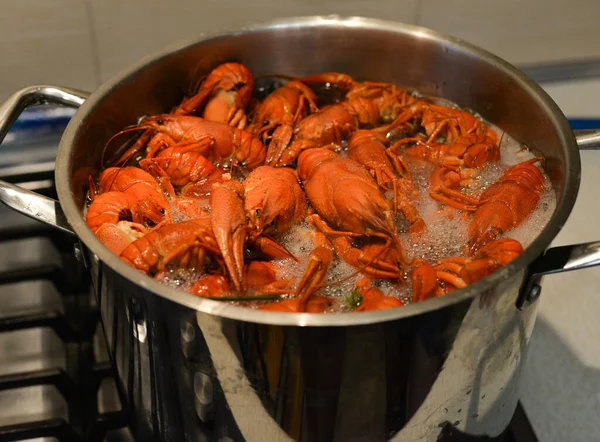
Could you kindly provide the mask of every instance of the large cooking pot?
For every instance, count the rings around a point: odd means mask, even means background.
[[[576,199],[580,177],[579,148],[598,147],[600,136],[596,133],[574,134],[560,110],[541,88],[508,63],[465,42],[418,27],[363,18],[311,17],[281,20],[222,34],[206,35],[146,59],[108,81],[92,94],[51,86],[33,86],[14,93],[0,108],[0,140],[25,106],[47,102],[79,107],[62,137],[56,160],[58,202],[0,181],[0,200],[14,209],[76,235],[81,242],[80,257],[91,273],[111,357],[117,368],[122,395],[132,415],[132,428],[140,441],[228,441],[384,441],[450,440],[458,435],[500,436],[506,429],[517,403],[519,378],[534,323],[541,274],[598,265],[598,243],[546,249],[566,221]],[[102,150],[109,137],[141,116],[166,112],[180,101],[190,84],[221,62],[243,62],[256,75],[279,73],[302,75],[325,71],[342,71],[360,79],[380,80],[413,87],[426,94],[442,97],[472,109],[517,139],[541,152],[559,202],[550,221],[520,257],[484,279],[450,295],[401,308],[357,314],[321,315],[262,312],[191,296],[162,285],[123,263],[98,241],[86,225],[82,216],[89,175],[98,172]]]

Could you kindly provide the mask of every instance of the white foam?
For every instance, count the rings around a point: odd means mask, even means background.
[[[523,147],[509,135],[494,126],[491,126],[497,133],[501,141],[500,145],[501,151],[500,164],[509,167],[528,160],[535,158],[535,155],[529,150]]]
[[[281,240],[281,243],[298,259],[298,263],[291,260],[283,260],[276,263],[276,268],[277,276],[282,279],[294,279],[296,283],[300,281],[307,266],[310,254],[315,247],[313,239],[312,228],[306,223],[301,223],[291,228]],[[324,284],[332,284],[324,286],[318,293],[337,298],[343,298],[352,291],[359,276],[352,276],[356,271],[354,268],[335,256],[333,261],[327,273]],[[343,282],[337,283],[342,280]]]
[[[193,283],[207,274],[203,271],[188,269],[171,269],[161,273],[156,279],[159,282],[173,288],[179,289],[184,291],[188,291]]]
[[[455,256],[465,256],[465,245],[467,241],[467,230],[470,216],[463,218],[463,212],[449,210],[455,216],[445,216],[439,212],[444,206],[440,204],[429,196],[430,187],[429,178],[434,166],[424,166],[422,161],[416,161],[410,158],[405,158],[413,176],[413,181],[419,190],[421,194],[416,206],[427,227],[425,234],[417,241],[412,241],[401,231],[400,237],[405,247],[408,259],[421,258],[433,263],[444,257]],[[509,136],[495,128],[501,140],[500,149],[500,162],[486,165],[463,191],[465,194],[477,197],[486,189],[499,180],[507,169],[514,165],[535,158],[534,154]],[[507,232],[504,237],[516,239],[526,248],[537,236],[550,219],[556,206],[556,196],[546,173],[537,163],[545,178],[545,186],[536,210],[521,223],[518,227]],[[396,296],[404,300],[410,297],[410,290],[404,294],[396,292]]]

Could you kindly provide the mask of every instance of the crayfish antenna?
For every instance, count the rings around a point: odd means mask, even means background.
[[[205,75],[198,76],[198,80],[189,87],[188,92],[188,96],[191,96],[196,95],[199,91],[202,85],[205,81],[208,75],[209,74],[203,74]],[[199,71],[203,69],[202,65],[198,65],[195,70],[195,71]],[[196,77],[196,72],[192,75]],[[186,100],[182,100],[182,102],[184,101]]]
[[[500,139],[498,143],[498,147],[500,148],[502,147],[502,143],[506,134],[506,132],[504,131],[502,131],[502,136],[501,134]]]
[[[117,160],[115,164],[118,165],[125,163],[145,146],[151,138],[154,132],[152,127],[140,124],[127,127],[113,135],[104,146],[101,157],[101,167],[104,168],[105,162],[105,158],[108,147],[118,136],[131,132],[141,130],[146,130],[127,151]]]
[[[333,72],[326,72],[328,73],[317,74],[303,77],[296,79],[302,83],[313,84],[325,84],[329,86],[348,91],[355,87],[357,83],[352,77],[348,75],[343,73]]]
[[[98,195],[97,189],[95,183],[95,181],[92,175],[91,174],[88,178],[89,186],[89,198],[93,201]]]
[[[398,254],[398,258],[401,264],[406,264],[408,261],[405,252],[404,248],[398,235],[396,229],[395,224],[393,219],[393,215],[391,211],[386,211],[385,214],[386,221],[388,228],[388,233],[392,244],[396,250]]]

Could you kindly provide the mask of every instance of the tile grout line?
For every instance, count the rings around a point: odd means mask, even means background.
[[[100,61],[99,56],[99,51],[96,28],[93,17],[93,8],[90,0],[86,0],[86,18],[88,22],[89,36],[92,52],[93,67],[96,86],[97,88],[101,82]]]

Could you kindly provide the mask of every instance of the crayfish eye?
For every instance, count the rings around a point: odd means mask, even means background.
[[[261,211],[260,209],[256,209],[255,213],[256,215],[256,217],[260,217],[261,215]]]
[[[159,210],[160,214],[164,215],[166,212],[164,208],[160,208]]]
[[[161,119],[159,119],[158,121],[157,119],[157,124],[159,125],[163,125],[164,123],[165,122]]]

